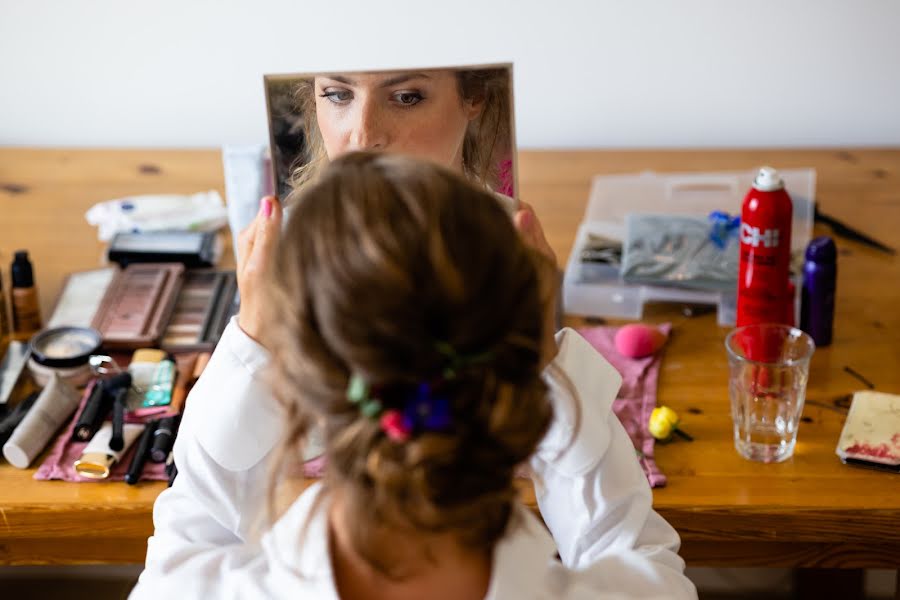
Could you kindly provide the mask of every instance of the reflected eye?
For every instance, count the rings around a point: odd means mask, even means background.
[[[347,103],[352,99],[353,95],[351,91],[342,89],[326,89],[320,95],[321,98],[326,98],[331,102],[335,104],[342,105]]]
[[[421,93],[417,91],[401,91],[403,92],[398,92],[393,95],[393,100],[398,104],[405,107],[414,106],[424,99]]]

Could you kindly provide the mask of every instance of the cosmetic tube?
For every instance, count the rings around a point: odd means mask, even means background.
[[[62,424],[74,413],[80,401],[80,395],[74,387],[54,373],[50,380],[26,416],[3,447],[3,453],[8,462],[17,468],[25,469],[44,448]]]
[[[25,417],[39,396],[39,392],[34,392],[17,404],[0,422],[0,449],[9,439],[15,430]]]
[[[118,389],[115,393],[113,404],[112,431],[111,439],[109,445],[112,450],[121,451],[124,446],[124,423],[126,408],[126,400],[128,393],[128,388],[122,388]]]
[[[106,380],[96,382],[90,396],[85,404],[73,430],[72,440],[84,442],[89,441],[100,427],[103,421],[112,409],[116,391],[121,388],[130,388],[132,381],[129,373],[119,373]]]
[[[160,419],[156,430],[154,436],[150,451],[150,460],[157,463],[162,463],[165,461],[173,447],[178,428],[180,421],[180,414]]]
[[[109,476],[110,468],[115,464],[142,433],[145,426],[141,424],[125,424],[123,433],[124,445],[122,449],[117,451],[110,448],[109,443],[112,437],[112,423],[106,422],[97,432],[85,448],[80,458],[74,462],[74,469],[81,477],[89,479],[104,479]]]

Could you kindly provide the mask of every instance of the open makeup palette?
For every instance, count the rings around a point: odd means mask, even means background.
[[[55,326],[65,325],[95,328],[102,334],[104,347],[111,349],[133,349],[145,347],[159,347],[169,351],[212,350],[235,309],[236,279],[234,271],[200,270],[185,270],[182,265],[170,263],[131,264],[122,270],[114,268],[72,274],[67,281],[50,322]]]
[[[172,314],[162,336],[161,347],[170,350],[210,350],[214,347],[234,310],[234,300],[237,289],[235,273],[231,271],[198,270],[186,272]]]

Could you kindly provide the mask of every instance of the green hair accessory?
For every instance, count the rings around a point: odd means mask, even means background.
[[[461,370],[471,366],[487,362],[493,358],[493,353],[490,351],[467,355],[458,353],[448,342],[439,341],[435,345],[435,349],[448,361],[443,370],[443,377],[447,380],[451,380],[456,378]]]
[[[382,410],[382,403],[376,398],[370,397],[370,393],[369,385],[361,375],[357,373],[353,373],[349,379],[346,397],[352,403],[358,405],[361,413],[365,416],[371,418],[375,418],[379,416]]]

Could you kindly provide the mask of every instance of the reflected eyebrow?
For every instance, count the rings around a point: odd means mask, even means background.
[[[403,74],[387,79],[380,83],[379,87],[384,88],[417,79],[431,79],[426,73],[404,73]]]
[[[324,78],[333,80],[344,84],[353,86],[357,83],[351,79],[341,75],[323,75]]]
[[[417,79],[432,79],[426,73],[403,73],[402,74],[389,78],[379,83],[379,88],[385,88]],[[357,82],[343,75],[334,74],[330,75],[322,75],[323,78],[328,79],[351,86],[356,86]]]

